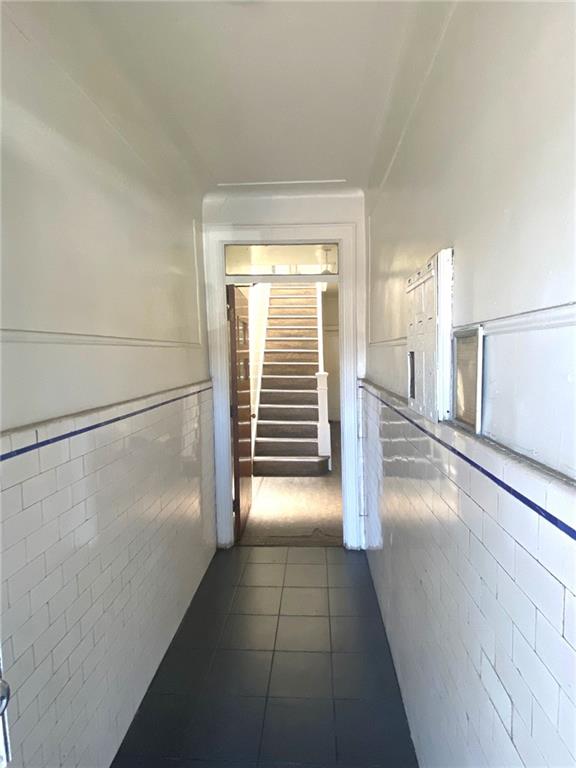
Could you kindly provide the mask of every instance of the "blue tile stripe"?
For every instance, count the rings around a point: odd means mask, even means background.
[[[64,440],[70,438],[87,433],[92,431],[156,409],[170,404],[184,400],[212,389],[211,385],[190,393],[172,398],[153,405],[149,406],[112,418],[94,424],[86,427],[75,430],[12,450],[0,455],[0,462],[2,462],[18,456]]]
[[[508,493],[574,540],[576,540],[576,530],[496,476],[459,450],[450,445],[408,416],[404,412],[361,384],[359,386],[384,405],[389,408],[427,436],[458,457],[496,484],[500,488]]]

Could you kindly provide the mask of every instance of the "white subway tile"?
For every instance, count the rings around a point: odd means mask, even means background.
[[[3,521],[2,528],[2,548],[7,549],[24,539],[41,526],[41,521],[42,517],[40,503],[27,508]]]
[[[513,732],[513,742],[525,766],[543,766],[547,764],[545,759],[539,749],[531,734],[531,725],[526,725],[525,721],[521,718],[516,710],[513,710],[513,720],[512,724]]]
[[[516,549],[516,566],[515,577],[516,581],[523,591],[527,594],[537,607],[560,632],[563,624],[564,591],[563,587],[558,580],[551,575],[540,563],[520,547]]]
[[[37,665],[53,652],[54,647],[66,636],[66,624],[64,616],[62,616],[49,626],[49,627],[36,641],[33,646],[33,650],[35,663]]]
[[[563,482],[554,478],[551,481],[547,489],[547,494],[545,507],[547,511],[576,530],[576,486]]]
[[[57,486],[58,490],[71,485],[80,480],[83,476],[83,467],[81,458],[77,458],[57,467],[56,474]]]
[[[69,440],[65,439],[54,443],[49,444],[38,449],[39,454],[40,466],[41,472],[54,468],[68,461],[70,457],[70,453]]]
[[[511,657],[506,654],[500,647],[497,646],[495,667],[497,674],[513,703],[513,710],[519,717],[523,719],[525,725],[530,729],[532,718],[532,694]]]
[[[45,604],[59,592],[63,585],[63,576],[61,568],[57,568],[33,588],[30,590],[31,607],[33,612],[37,611],[39,608]]]
[[[85,502],[80,502],[59,516],[59,527],[61,539],[72,532],[84,522],[86,518],[86,509]]]
[[[471,474],[471,490],[470,495],[481,508],[492,517],[496,519],[497,515],[498,495],[498,486],[490,479],[477,470],[472,469]]]
[[[13,630],[12,637],[16,657],[22,653],[34,643],[49,626],[49,619],[47,606],[42,606],[36,613],[32,614],[30,618],[23,624],[19,627]],[[8,669],[6,673],[8,676]]]
[[[136,424],[122,423],[95,438],[98,431],[69,440],[69,455],[66,441],[43,449],[41,468],[37,450],[21,461],[8,459],[13,468],[3,472],[11,483],[2,494],[2,521],[8,524],[9,539],[4,538],[2,619],[6,676],[19,684],[13,703],[12,739],[17,768],[22,761],[73,768],[84,758],[96,768],[106,768],[111,762],[155,668],[159,662],[207,564],[215,543],[211,419],[172,408],[168,417],[160,409]],[[138,454],[126,455],[122,447],[125,436],[139,431]],[[101,468],[96,475],[83,477],[83,456],[98,451],[91,459]],[[50,437],[63,427],[55,422],[41,427],[41,437]],[[85,417],[92,422],[102,415],[92,413]],[[202,463],[190,464],[202,451]],[[40,506],[41,517],[31,502]]]
[[[50,599],[48,606],[50,617],[50,621],[53,622],[73,604],[76,599],[78,594],[76,581],[73,580],[65,583],[65,586]]]
[[[559,686],[555,679],[519,631],[514,630],[514,641],[513,660],[523,678],[533,693],[536,700],[546,713],[552,722],[557,723],[559,702]]]
[[[29,452],[15,456],[0,463],[0,484],[4,490],[13,485],[22,483],[38,474],[39,470],[39,459],[37,449]]]
[[[573,768],[574,764],[574,759],[560,735],[555,724],[550,719],[544,710],[537,701],[534,701],[532,732],[533,739],[537,747],[544,756],[548,765],[557,768]]]
[[[536,642],[536,652],[553,675],[564,691],[572,700],[576,702],[576,652],[553,626],[539,613],[537,619]]]
[[[0,493],[0,520],[5,521],[10,517],[21,511],[23,507],[22,502],[22,498],[21,485],[15,485],[10,488],[8,488]]]
[[[498,601],[524,636],[533,647],[535,643],[536,617],[536,607],[526,595],[501,567],[498,574],[498,584],[497,597]]]
[[[25,542],[26,546],[26,551],[28,560],[32,560],[44,553],[59,540],[59,528],[57,520],[53,520],[38,528],[35,532],[28,535]]]
[[[27,507],[40,501],[56,491],[56,475],[53,469],[37,475],[27,480],[22,484],[23,504]]]
[[[2,578],[7,579],[23,567],[26,562],[26,541],[23,539],[1,553],[2,573]]]
[[[42,510],[43,522],[46,523],[55,519],[72,506],[72,494],[70,488],[65,488],[42,500]]]
[[[43,556],[39,556],[21,569],[11,577],[7,581],[9,600],[11,605],[16,602],[25,594],[29,592],[38,584],[42,581],[45,575],[45,564]]]
[[[576,707],[572,699],[572,702],[562,689],[560,695],[559,720],[559,732],[562,739],[573,757],[576,758]]]
[[[567,641],[571,644],[573,648],[576,648],[576,595],[572,594],[569,590],[565,590],[564,622],[563,625],[563,635]]]
[[[542,518],[540,525],[537,558],[550,572],[573,592],[576,592],[576,541],[547,521]]]
[[[482,654],[481,669],[481,678],[485,688],[500,717],[501,721],[510,735],[512,731],[512,702],[508,693],[499,678],[495,670],[485,654]]]
[[[515,543],[513,538],[506,533],[502,527],[489,516],[485,512],[483,520],[483,532],[482,541],[489,552],[508,573],[514,574],[514,559]]]
[[[459,497],[459,516],[463,519],[467,526],[478,538],[482,538],[483,524],[483,519],[484,511],[465,493],[460,490]]]
[[[535,512],[506,491],[498,490],[498,508],[497,519],[499,524],[518,542],[526,549],[533,552],[537,551],[538,541],[538,529],[540,517]]]
[[[498,563],[478,538],[471,534],[470,539],[470,561],[472,565],[479,574],[482,580],[493,593],[496,594],[497,586]]]

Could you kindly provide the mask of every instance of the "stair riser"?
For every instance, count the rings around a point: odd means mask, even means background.
[[[264,361],[264,365],[268,362],[277,362],[288,363],[293,362],[314,364],[315,368],[311,371],[299,371],[307,373],[310,372],[315,374],[318,370],[318,352],[307,352],[291,351],[283,352],[271,350],[265,352]],[[288,373],[290,371],[283,371],[284,373]]]
[[[294,364],[288,361],[281,364],[281,365],[264,363],[263,370],[264,375],[269,375],[273,376],[280,373],[286,375],[315,375],[318,371],[317,363],[303,364]],[[271,361],[269,357],[267,361]]]
[[[317,442],[302,442],[296,441],[288,443],[269,441],[265,441],[256,443],[256,456],[314,456],[318,455],[318,446]]]
[[[316,391],[304,392],[279,391],[261,391],[260,400],[260,404],[279,404],[286,405],[290,404],[299,405],[318,405],[318,396]]]
[[[300,424],[297,422],[285,424],[276,424],[272,423],[268,424],[264,421],[259,421],[257,428],[257,437],[281,437],[304,438],[312,438],[317,439],[317,426],[314,424]]]
[[[318,421],[318,408],[302,408],[297,406],[282,408],[278,408],[273,405],[264,406],[261,404],[259,410],[259,421],[272,420],[288,420],[295,421],[302,420],[309,421],[307,420]]]
[[[271,298],[292,297],[300,297],[315,298],[316,292],[314,288],[310,289],[306,288],[307,289],[282,288],[284,289],[272,288],[270,295]]]
[[[312,329],[317,329],[316,315],[312,316],[302,317],[295,316],[281,317],[270,317],[268,320],[268,328],[271,329],[281,328],[286,326],[291,327],[308,327]]]
[[[307,378],[290,376],[286,378],[278,377],[273,377],[265,375],[262,379],[262,389],[304,389],[316,391],[317,389],[317,382],[315,377],[312,379]]]
[[[308,316],[316,318],[317,314],[315,307],[303,307],[277,306],[271,305],[269,311],[269,318],[282,317],[288,317],[294,315],[304,316],[308,317]]]
[[[311,297],[278,297],[270,296],[270,307],[276,309],[292,307],[293,308],[299,306],[303,308],[312,308],[316,312],[316,300]]]
[[[266,339],[266,350],[301,350],[303,349],[308,351],[317,349],[318,343],[318,339],[298,339],[294,340],[290,339]]]
[[[284,463],[280,462],[270,462],[260,459],[254,459],[254,476],[318,476],[328,473],[328,459],[323,459],[316,463],[308,462],[300,462],[292,461]]]
[[[267,339],[278,337],[285,337],[296,338],[313,336],[317,334],[317,329],[313,327],[293,328],[295,327],[271,327],[269,324],[267,331]]]

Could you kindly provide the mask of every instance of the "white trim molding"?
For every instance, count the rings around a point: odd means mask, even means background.
[[[362,374],[361,366],[365,356],[364,346],[366,337],[362,313],[364,305],[363,292],[365,285],[364,254],[358,246],[359,235],[356,223],[322,223],[318,224],[221,225],[206,225],[204,249],[210,368],[214,391],[215,460],[217,469],[216,486],[217,534],[219,547],[232,547],[234,540],[231,490],[232,484],[232,466],[230,444],[229,349],[225,289],[226,282],[245,282],[245,278],[231,279],[225,276],[224,248],[225,244],[266,244],[336,242],[339,248],[339,274],[340,380],[341,404],[343,536],[345,546],[352,549],[365,548],[364,522],[361,513],[361,484],[357,396],[357,376]],[[314,281],[314,276],[306,276],[308,282]],[[284,279],[294,282],[293,275]]]

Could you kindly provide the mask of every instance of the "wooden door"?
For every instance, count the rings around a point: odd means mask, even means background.
[[[252,426],[250,380],[249,341],[248,287],[227,286],[227,295],[230,347],[230,373],[231,425],[233,468],[233,500],[235,541],[240,539],[250,510],[252,498],[252,443],[251,434]]]

